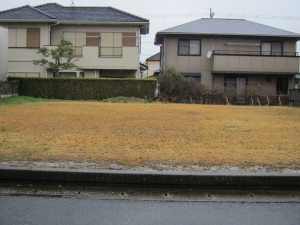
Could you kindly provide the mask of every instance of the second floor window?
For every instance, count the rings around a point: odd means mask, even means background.
[[[8,32],[9,41],[8,42],[8,47],[12,47],[29,48],[39,48],[40,46],[40,29],[38,28],[25,28],[21,29],[9,29]]]
[[[193,40],[183,39],[179,39],[178,44],[178,55],[186,56],[190,55],[199,56],[201,55],[201,40]]]
[[[273,42],[263,41],[265,42],[261,42],[261,55],[280,55],[278,56],[282,55],[282,42]]]

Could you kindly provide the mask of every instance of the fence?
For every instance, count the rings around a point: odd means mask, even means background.
[[[0,82],[0,98],[4,97],[15,96],[13,95],[18,95],[19,87],[19,82],[17,81],[7,81],[3,82]]]
[[[289,100],[288,96],[284,95],[270,96],[244,96],[243,100],[241,102],[241,98],[237,96],[231,97],[233,96],[219,95],[211,95],[207,94],[209,95],[204,95],[194,98],[186,96],[181,98],[174,98],[170,100],[173,102],[180,103],[193,103],[200,104],[221,105],[243,105],[264,106],[285,106],[289,105]],[[158,95],[158,99],[162,101],[167,101],[171,99],[167,96],[164,96]]]
[[[289,101],[294,102],[300,102],[300,89],[290,89],[289,92]]]

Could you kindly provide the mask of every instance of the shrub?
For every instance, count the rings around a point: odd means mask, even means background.
[[[19,95],[41,98],[56,99],[79,100],[100,100],[120,96],[142,98],[146,96],[151,99],[154,95],[156,86],[156,80],[152,79],[98,79],[76,78],[21,78],[13,77],[9,80],[19,80]]]
[[[163,72],[163,73],[159,75],[158,82],[160,86],[160,89],[158,97],[160,101],[166,102],[164,101],[175,102],[193,102],[193,99],[198,99],[204,91],[204,87],[200,83],[196,83],[193,78],[186,78],[174,69],[174,67],[171,67]]]

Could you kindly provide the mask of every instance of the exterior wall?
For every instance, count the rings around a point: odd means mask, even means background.
[[[5,28],[0,26],[0,81],[6,79],[8,72],[8,30]]]
[[[8,49],[8,68],[9,76],[23,76],[42,77],[46,77],[46,69],[42,67],[33,65],[32,60],[37,59],[41,59],[41,55],[36,53],[38,48],[14,47]],[[40,23],[41,24],[25,23],[10,23],[4,25],[10,29],[17,29],[36,28],[40,28],[40,47],[42,47],[49,44],[49,39],[48,24],[44,24]]]
[[[139,70],[139,58],[140,44],[139,39],[140,35],[140,30],[138,26],[91,26],[87,25],[83,26],[79,25],[60,25],[56,26],[53,26],[51,30],[51,45],[55,45],[59,40],[62,35],[64,35],[64,32],[96,32],[101,34],[110,33],[123,33],[130,32],[136,34],[136,47],[122,47],[122,57],[99,57],[99,48],[94,46],[83,46],[82,51],[82,56],[76,57],[77,59],[76,65],[84,70],[88,69],[105,70],[109,69],[114,70],[135,70],[135,77],[139,78],[140,75]],[[101,45],[101,38],[98,44]]]
[[[82,55],[75,58],[76,62],[75,63],[78,67],[82,68],[85,73],[85,77],[95,78],[95,69],[97,74],[96,78],[99,78],[99,70],[107,69],[116,70],[129,70],[134,71],[134,77],[138,78],[140,76],[139,71],[139,57],[140,45],[139,38],[140,30],[138,26],[99,26],[77,25],[61,25],[51,26],[51,38],[49,34],[49,24],[19,23],[7,23],[6,26],[10,29],[40,28],[40,47],[54,48],[57,46],[50,46],[50,44],[56,44],[65,31],[80,32],[96,32],[103,33],[108,32],[112,33],[113,32],[117,33],[128,32],[136,33],[136,46],[132,47],[122,47],[122,56],[118,58],[114,57],[99,57],[99,47],[93,46],[82,46]],[[48,71],[43,67],[33,65],[32,60],[37,60],[42,58],[42,55],[36,53],[38,48],[26,48],[14,47],[8,49],[8,71],[10,76],[26,76],[53,77],[52,71]]]
[[[45,68],[40,66],[34,66],[32,62],[32,60],[37,60],[42,58],[41,54],[37,54],[37,49],[17,48],[9,48],[8,53],[8,61],[9,61],[8,65],[8,69],[9,73],[21,73],[25,72],[32,73],[39,73],[41,78],[42,77],[46,77],[47,72]]]
[[[275,73],[278,72],[286,73],[291,72],[293,73],[298,71],[299,65],[299,57],[285,57],[249,56],[226,56],[212,55],[209,59],[207,56],[208,51],[220,50],[229,51],[243,51],[260,52],[260,45],[261,41],[282,41],[283,45],[283,52],[296,52],[296,41],[292,39],[282,38],[247,37],[233,37],[207,36],[203,37],[197,36],[176,36],[170,37],[164,37],[162,49],[163,51],[163,57],[162,70],[174,66],[177,71],[182,72],[201,72],[201,83],[210,87],[221,84],[224,86],[224,80],[217,75],[213,76],[211,71],[215,70],[243,72],[254,72],[258,74],[261,72],[269,72],[274,73],[273,77],[276,77]],[[201,39],[201,56],[178,56],[178,39]],[[255,45],[225,45],[225,43],[232,43],[257,44]],[[276,80],[275,83],[269,84],[272,88],[267,89],[276,89]],[[292,81],[292,78],[289,78],[289,88]],[[257,75],[252,75],[250,76],[254,77]],[[265,77],[265,74],[260,76]]]
[[[155,70],[152,70],[148,69],[152,66],[150,65],[158,65],[159,68],[160,66],[160,61],[147,61],[148,70],[147,71],[147,76],[152,76],[154,74]]]

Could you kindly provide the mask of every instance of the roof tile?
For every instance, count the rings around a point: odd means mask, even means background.
[[[149,22],[149,20],[111,7],[67,7],[60,5],[56,3],[49,3],[45,4],[32,7],[28,5],[0,12],[0,20],[30,20],[34,19],[37,20],[52,19],[56,19],[62,22],[77,22],[81,23],[88,22]]]
[[[242,19],[201,19],[181,25],[170,28],[159,32],[157,34],[188,34],[211,35],[233,35],[254,36],[270,36],[293,37],[300,37],[300,34],[295,33],[280,29],[265,25],[249,21]]]

